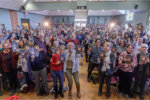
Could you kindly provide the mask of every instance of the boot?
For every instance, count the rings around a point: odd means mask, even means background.
[[[59,92],[60,95],[63,99],[64,97],[64,95],[62,91],[62,87],[60,87]]]
[[[73,85],[69,86],[69,96],[73,95],[72,94],[72,86]]]
[[[78,87],[77,85],[77,97],[80,98],[81,98],[80,88],[80,84]]]
[[[58,90],[57,86],[54,87],[55,91],[55,99],[59,98],[58,97]]]

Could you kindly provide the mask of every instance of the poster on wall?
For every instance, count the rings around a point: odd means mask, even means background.
[[[126,21],[133,21],[134,16],[134,12],[130,11],[127,10],[126,13]]]

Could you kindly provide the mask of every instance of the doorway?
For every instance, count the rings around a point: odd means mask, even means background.
[[[21,25],[24,26],[29,30],[30,24],[30,20],[28,19],[21,19]]]

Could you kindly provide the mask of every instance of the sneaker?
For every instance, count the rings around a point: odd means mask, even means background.
[[[109,99],[111,97],[108,95],[107,94],[106,99]]]
[[[101,96],[103,94],[100,92],[98,92],[98,96]]]
[[[122,95],[122,93],[120,91],[118,96],[121,97]]]
[[[14,90],[18,93],[20,93],[22,91],[19,89]]]
[[[131,97],[136,98],[136,94],[132,94],[134,95]]]
[[[140,100],[144,100],[144,96],[142,96],[141,95]]]
[[[127,100],[131,99],[128,97],[130,96],[126,94],[126,96],[125,94],[126,100]]]
[[[55,99],[59,98],[58,97],[58,94],[56,92],[55,94]]]
[[[10,92],[10,96],[13,96],[15,94],[15,90],[11,90]]]
[[[64,98],[64,94],[61,92],[59,93],[62,98]]]
[[[87,81],[90,82],[90,78],[88,78]]]

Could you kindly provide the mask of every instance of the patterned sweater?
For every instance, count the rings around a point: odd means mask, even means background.
[[[133,61],[130,63],[124,63],[124,64],[119,66],[119,70],[120,69],[125,72],[133,72],[134,69],[137,65],[137,56],[134,54],[129,54],[133,56]],[[119,57],[119,62],[123,62],[127,54],[126,50],[125,52],[122,52]]]

